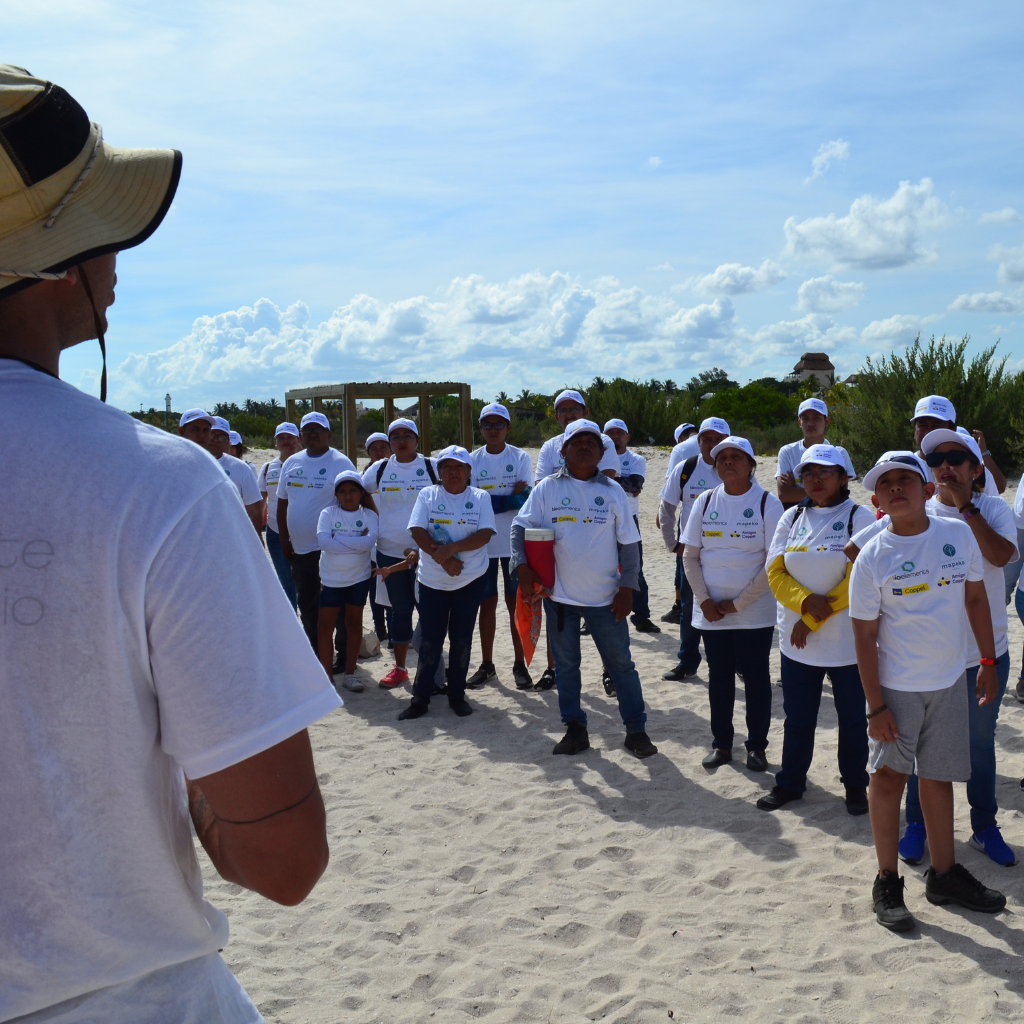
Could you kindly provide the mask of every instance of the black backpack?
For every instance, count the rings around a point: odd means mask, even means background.
[[[424,457],[426,472],[432,483],[436,485],[438,481],[431,462],[429,458]],[[378,470],[376,478],[376,484],[379,490],[380,483],[386,468],[390,461],[390,459],[383,460]]]
[[[699,456],[692,456],[684,462],[681,473],[680,480],[680,497],[679,504],[682,504],[684,496],[684,486],[695,470]]]
[[[797,510],[792,523],[791,528],[801,516],[805,508],[811,507],[815,507],[811,498],[808,497],[803,499],[795,506]],[[851,508],[847,524],[847,529],[848,537],[852,538],[853,521],[855,513],[860,506],[855,502]],[[762,505],[762,516],[763,514],[763,503]]]

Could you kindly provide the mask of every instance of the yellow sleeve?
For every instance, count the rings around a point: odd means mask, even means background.
[[[786,570],[784,562],[784,555],[780,555],[766,568],[770,587],[777,601],[785,607],[801,615],[803,601],[813,592],[798,583]]]
[[[834,613],[849,607],[849,578],[853,563],[848,561],[844,578],[837,586],[828,592],[827,597],[836,597],[835,601],[831,606]],[[810,615],[801,615],[802,621],[810,628],[812,632],[816,632],[828,619],[819,622]]]

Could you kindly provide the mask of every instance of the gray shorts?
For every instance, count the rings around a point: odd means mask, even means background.
[[[894,742],[880,742],[869,738],[868,771],[873,772],[884,766],[903,774],[910,774],[916,769],[918,777],[938,781],[967,782],[971,775],[967,678],[965,672],[952,686],[938,690],[920,692],[895,690],[882,685],[881,690],[884,702],[895,719],[898,737]]]

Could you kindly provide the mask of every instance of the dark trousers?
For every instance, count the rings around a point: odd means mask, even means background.
[[[413,612],[416,606],[415,594],[416,570],[407,569],[388,575],[385,579],[385,585],[392,608],[388,625],[390,638],[393,644],[409,644],[413,635]],[[388,567],[404,560],[389,556],[378,551],[377,562],[380,567]]]
[[[649,588],[643,570],[643,551],[642,542],[638,545],[640,563],[637,589],[633,589],[633,603],[632,612],[636,619],[643,620],[650,620]],[[639,531],[639,518],[634,514],[634,520]]]
[[[430,703],[439,661],[443,651],[446,635],[449,642],[447,681],[449,703],[456,703],[464,699],[474,631],[486,580],[484,575],[453,591],[437,590],[420,584],[419,620],[422,636],[418,653],[419,657],[413,688],[413,703],[425,706]]]
[[[292,576],[295,586],[300,621],[314,651],[318,653],[318,634],[319,604],[321,584],[319,573],[320,551],[316,550],[305,554],[294,554],[289,561]],[[339,618],[339,625],[335,631],[335,649],[337,655],[343,662],[347,646],[347,639],[343,613]]]
[[[282,551],[279,534],[268,526],[266,530],[266,540],[267,550],[271,558],[277,576],[293,608],[297,610],[297,599],[295,585],[291,572],[290,566]]]
[[[692,626],[693,600],[693,592],[682,569],[682,558],[677,554],[677,585],[681,593],[680,632],[680,646],[677,657],[687,673],[696,672],[702,660],[700,651],[701,631]]]
[[[865,700],[857,665],[822,667],[804,664],[791,659],[783,654],[781,672],[785,718],[782,768],[776,776],[777,785],[802,794],[806,789],[806,777],[813,758],[815,734],[825,673],[830,677],[838,721],[838,760],[842,785],[859,787],[868,785],[867,761],[868,751],[867,724],[864,710]]]
[[[378,639],[381,641],[390,636],[391,609],[386,606],[382,606],[376,602],[375,597],[377,586],[377,578],[372,576],[370,585],[369,600],[374,630]],[[372,570],[376,570],[379,565],[375,562],[370,561]]]
[[[771,715],[772,693],[769,669],[769,658],[774,626],[756,628],[725,630],[706,630],[702,632],[709,672],[709,693],[713,747],[725,750],[732,748],[734,738],[733,717],[737,672],[744,676],[747,739],[745,743],[747,750],[764,750],[767,745]]]

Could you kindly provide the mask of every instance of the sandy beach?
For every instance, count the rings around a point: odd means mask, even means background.
[[[964,787],[957,786],[957,858],[986,883],[1007,893],[1008,909],[996,917],[932,906],[924,900],[923,865],[907,869],[907,903],[919,926],[908,935],[893,934],[875,924],[869,891],[876,869],[868,818],[847,815],[836,765],[836,717],[827,685],[805,799],[773,814],[759,811],[753,802],[774,783],[782,746],[782,691],[775,687],[768,774],[751,774],[738,761],[709,774],[699,764],[710,743],[705,665],[693,682],[665,682],[660,675],[677,661],[678,630],[630,637],[648,705],[648,733],[661,752],[642,763],[626,752],[616,704],[604,695],[594,646],[584,638],[584,698],[593,749],[571,759],[550,754],[562,732],[555,692],[519,692],[511,682],[511,646],[501,617],[495,656],[500,682],[468,695],[477,713],[460,720],[438,699],[420,721],[398,723],[394,718],[409,695],[376,687],[389,662],[385,656],[359,663],[367,691],[343,694],[346,706],[310,730],[328,814],[332,862],[312,895],[299,908],[281,908],[219,879],[200,849],[209,900],[229,915],[233,936],[223,955],[269,1022],[312,1024],[485,1020],[489,1022],[678,1021],[899,1022],[1012,1020],[1024,1012],[1024,935],[1020,929],[1024,868],[1000,868],[966,844],[970,831]],[[1011,680],[997,732],[999,821],[1006,841],[1024,853],[1024,707],[1012,698],[1024,631],[1010,606]],[[641,519],[653,618],[672,604],[673,564],[653,523],[668,452],[641,448],[649,463]],[[776,462],[762,458],[758,478],[770,488]],[[735,716],[742,736],[742,687]],[[535,679],[543,669],[543,650],[532,668]],[[780,678],[777,642],[771,676]]]

